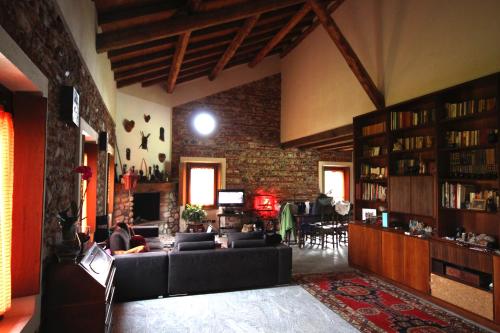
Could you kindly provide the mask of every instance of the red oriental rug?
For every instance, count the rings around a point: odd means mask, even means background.
[[[295,281],[321,302],[362,332],[419,333],[438,333],[447,332],[454,333],[477,332],[489,332],[466,321],[390,284],[373,277],[356,272],[306,275],[298,275],[294,277]]]

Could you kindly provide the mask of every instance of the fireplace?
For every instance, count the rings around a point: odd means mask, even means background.
[[[160,219],[160,192],[149,192],[145,193],[134,193],[134,219],[139,223],[149,221],[156,221]]]

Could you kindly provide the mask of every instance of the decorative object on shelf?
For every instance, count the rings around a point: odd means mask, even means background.
[[[71,204],[70,207],[58,213],[57,216],[58,221],[61,228],[61,232],[62,240],[55,246],[55,253],[58,258],[59,262],[76,262],[77,257],[81,250],[81,243],[77,233],[77,222],[82,221],[81,215],[88,187],[87,185],[80,198],[80,206],[78,207],[74,200]],[[82,180],[89,182],[92,176],[92,171],[90,167],[82,165],[74,169],[73,172],[82,174],[81,175]]]
[[[151,118],[151,116],[149,115],[144,114],[144,119],[147,124],[150,120]]]
[[[159,161],[162,163],[164,162],[166,158],[166,154],[162,153],[159,153],[158,156]]]
[[[203,210],[202,206],[198,205],[194,205],[186,204],[184,211],[182,213],[182,218],[185,220],[189,223],[201,223],[201,221],[205,218],[206,218],[207,214],[205,210]]]
[[[131,132],[135,125],[135,121],[131,120],[124,119],[122,125],[123,123],[124,128],[126,132]]]
[[[139,147],[140,148],[146,150],[148,150],[148,141],[150,134],[146,135],[145,136],[142,130],[141,133],[141,143]]]
[[[135,167],[131,167],[130,170],[126,171],[126,165],[124,165],[122,180],[124,187],[124,189],[130,191],[135,189],[137,185],[139,177],[135,171]]]
[[[163,142],[165,141],[164,134],[164,129],[165,128],[161,127],[160,128],[159,140]]]
[[[71,86],[63,86],[61,89],[61,111],[60,109],[62,119],[66,121],[67,123],[77,127],[79,127],[80,123],[80,97],[75,87]]]
[[[486,200],[484,199],[475,199],[471,202],[470,209],[473,210],[477,210],[482,211],[486,210]]]
[[[493,130],[489,130],[487,140],[489,144],[496,144],[498,141],[498,129],[491,129]]]
[[[130,161],[131,157],[131,152],[130,148],[126,148],[126,160]]]

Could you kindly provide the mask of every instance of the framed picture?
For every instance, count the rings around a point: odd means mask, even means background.
[[[483,211],[486,210],[486,200],[484,199],[475,199],[471,202],[470,207],[470,209],[473,210]]]

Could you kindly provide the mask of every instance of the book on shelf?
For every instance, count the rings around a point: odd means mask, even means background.
[[[369,165],[371,164],[362,163],[360,166],[360,177],[363,179],[385,179],[387,176],[387,171],[386,167],[375,166]]]
[[[386,201],[386,193],[387,187],[380,184],[372,183],[363,183],[360,185],[362,190],[361,193],[361,198],[357,198],[362,200],[373,201],[377,200],[382,201]]]
[[[449,148],[460,148],[471,147],[486,144],[490,142],[489,138],[493,139],[497,137],[498,133],[497,129],[487,129],[483,130],[474,130],[452,131],[446,131],[446,143]]]
[[[434,108],[430,110],[424,109],[426,110],[413,111],[409,111],[391,112],[391,130],[395,130],[421,126],[428,125],[434,122],[435,112]]]
[[[365,157],[373,157],[382,156],[387,154],[387,147],[383,146],[375,146],[363,145],[363,151],[362,156]]]
[[[365,126],[362,129],[362,135],[365,136],[373,135],[385,132],[386,130],[386,123],[384,122],[380,122],[378,123],[377,123]]]
[[[450,178],[457,178],[488,179],[492,179],[497,178],[498,173],[495,152],[495,148],[488,148],[486,149],[481,149],[450,153],[449,166],[449,172]]]
[[[411,137],[397,138],[393,145],[393,152],[404,151],[418,150],[428,148],[432,148],[433,144],[433,136],[413,136]]]
[[[475,114],[485,112],[495,111],[496,107],[496,100],[495,96],[490,98],[474,99],[452,103],[445,103],[446,118],[452,119]]]
[[[495,203],[495,207],[499,207],[500,201],[500,196],[498,190],[492,189],[482,190],[471,184],[465,184],[444,182],[441,186],[441,205],[443,208],[462,209],[470,209],[470,204],[476,200],[491,200]]]

